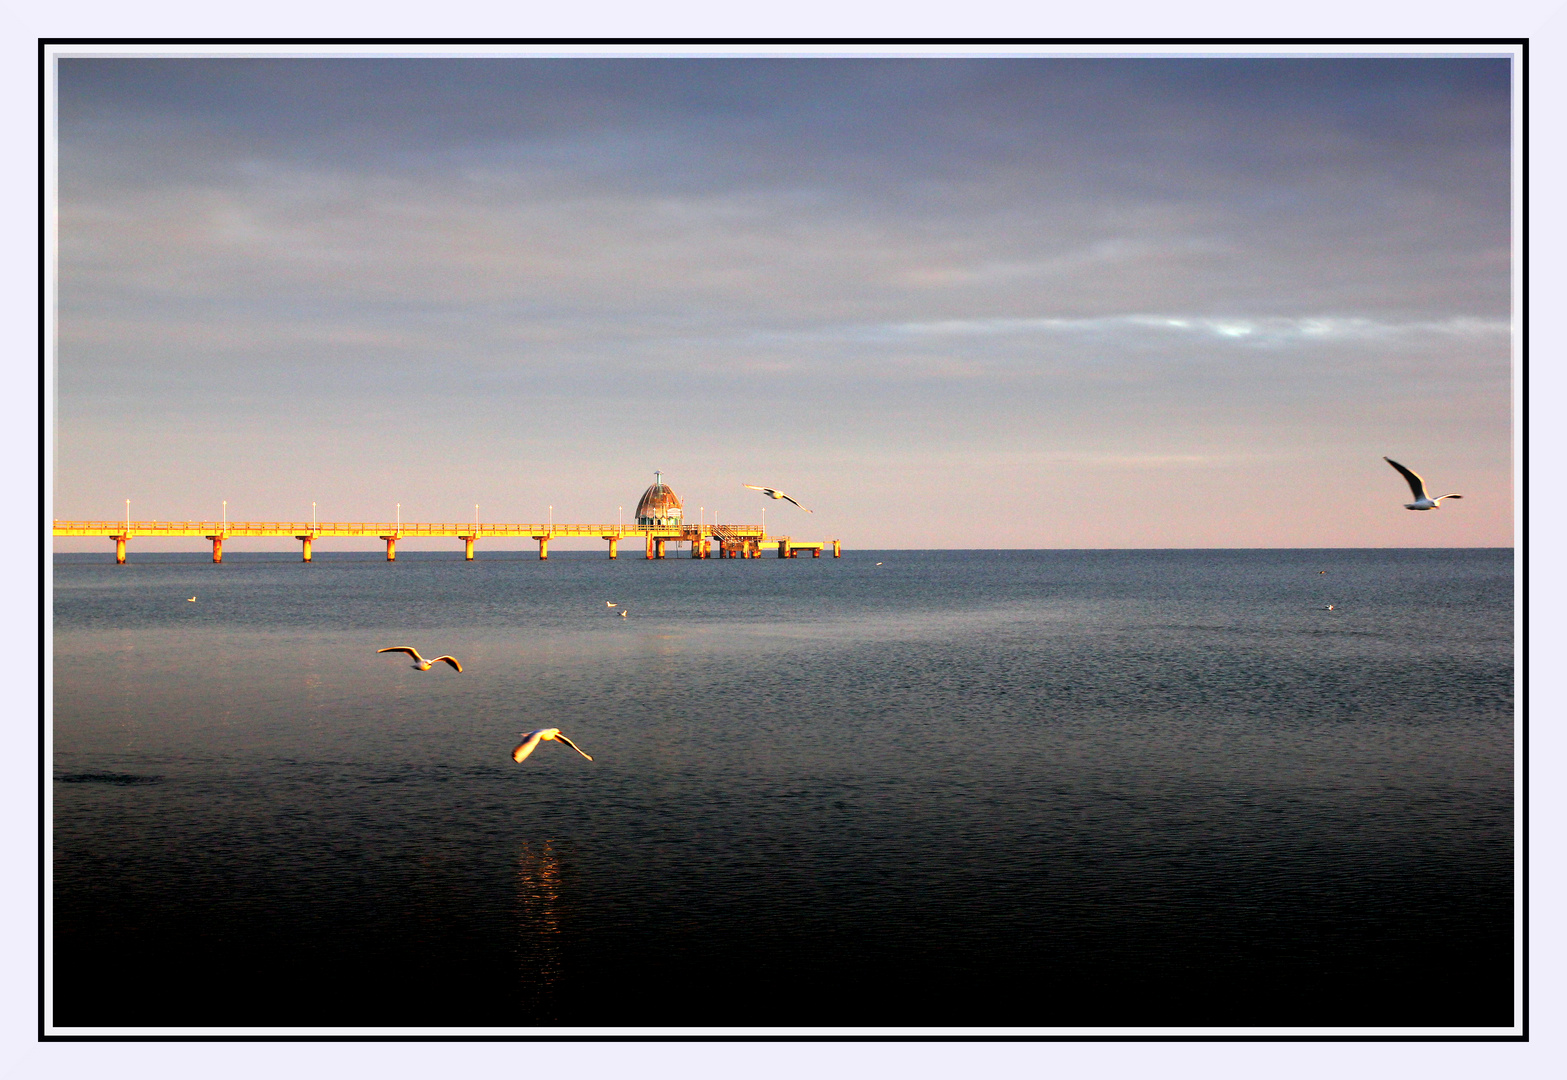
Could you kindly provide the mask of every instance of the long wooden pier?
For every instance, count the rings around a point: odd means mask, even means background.
[[[302,542],[303,562],[312,562],[312,542],[323,537],[374,537],[385,541],[387,561],[395,561],[397,540],[406,537],[449,537],[465,542],[465,559],[473,560],[476,540],[489,538],[530,539],[537,542],[540,560],[548,558],[548,542],[555,537],[595,537],[608,542],[608,558],[617,559],[619,543],[624,539],[643,540],[647,559],[664,559],[669,543],[690,543],[692,558],[709,559],[716,548],[718,558],[760,558],[764,548],[776,548],[778,558],[794,558],[803,550],[818,558],[829,544],[835,558],[841,555],[840,540],[807,541],[785,536],[769,536],[762,526],[709,524],[661,527],[596,524],[516,523],[196,521],[57,521],[52,522],[54,536],[99,536],[115,540],[116,563],[125,564],[128,541],[134,537],[200,537],[211,541],[213,562],[221,564],[225,539],[290,537]]]

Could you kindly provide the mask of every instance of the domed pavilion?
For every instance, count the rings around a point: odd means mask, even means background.
[[[655,473],[655,483],[644,492],[636,509],[636,522],[638,526],[677,527],[682,525],[683,507],[680,498],[667,486],[661,482],[661,471]]]

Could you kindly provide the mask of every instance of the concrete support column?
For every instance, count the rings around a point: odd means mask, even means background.
[[[113,536],[116,543],[116,563],[123,565],[126,560],[126,547],[127,535]]]
[[[812,558],[819,558],[821,555],[821,548],[813,548],[812,551]]]
[[[646,559],[651,560],[655,557],[654,552],[654,539],[650,536],[645,539],[646,555]]]
[[[788,541],[779,541],[777,547],[779,559],[789,558],[790,556]]]
[[[465,543],[465,560],[470,561],[474,560],[474,544],[476,536],[471,535],[461,537]]]
[[[608,553],[609,559],[614,560],[618,558],[618,536],[608,536],[604,538],[608,541]]]
[[[396,536],[383,536],[382,538],[386,543],[386,557],[387,561],[395,561],[395,552]]]
[[[656,551],[656,558],[661,559],[665,559],[665,551],[666,539],[661,537],[655,539]]]
[[[549,537],[546,535],[536,537],[539,545],[539,556],[540,560],[547,560],[548,556],[548,543]]]
[[[841,557],[841,548],[839,540],[835,539],[833,542],[833,554],[834,558]]]
[[[295,538],[302,542],[303,547],[302,551],[303,555],[302,562],[307,563],[312,563],[312,545],[313,537],[310,535],[302,535]]]
[[[691,542],[691,559],[700,559],[704,557],[702,548],[703,544],[702,540],[698,539]]]
[[[206,537],[212,542],[212,562],[219,565],[222,561],[222,551],[223,537],[220,535]]]

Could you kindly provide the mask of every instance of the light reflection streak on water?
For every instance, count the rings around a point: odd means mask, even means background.
[[[537,851],[532,842],[524,842],[517,864],[517,922],[519,937],[519,975],[526,1012],[544,1019],[553,1019],[553,999],[563,972],[560,882],[559,860],[546,839]]]

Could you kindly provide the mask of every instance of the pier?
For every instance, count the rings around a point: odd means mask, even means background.
[[[212,562],[222,563],[225,540],[289,537],[302,543],[302,562],[311,563],[313,542],[322,538],[376,538],[385,542],[387,561],[395,561],[397,540],[407,537],[446,537],[463,542],[466,560],[473,560],[476,542],[481,539],[526,539],[537,543],[540,560],[547,560],[550,539],[593,537],[607,543],[608,558],[617,559],[621,540],[642,541],[646,559],[665,559],[670,544],[690,544],[690,558],[758,558],[775,551],[778,558],[797,558],[803,551],[818,559],[829,546],[834,558],[842,556],[840,540],[811,541],[767,534],[763,526],[710,524],[630,525],[537,523],[472,523],[215,521],[58,521],[53,522],[53,536],[96,536],[114,540],[116,563],[126,563],[128,542],[134,538],[198,537],[212,542]]]

